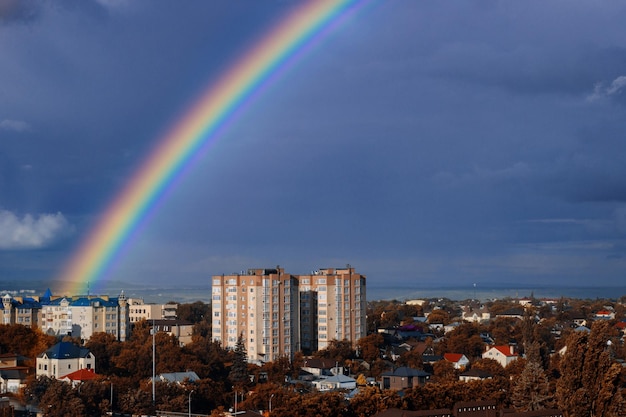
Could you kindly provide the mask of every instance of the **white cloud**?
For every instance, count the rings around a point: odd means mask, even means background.
[[[15,214],[6,210],[0,210],[0,249],[34,249],[44,247],[52,243],[60,237],[67,234],[71,229],[70,225],[66,219],[61,213],[51,214],[41,214],[36,217],[26,213],[21,219]]]
[[[606,91],[607,95],[612,95],[618,93],[622,88],[626,87],[626,76],[621,76],[617,78],[612,82],[610,87],[608,87]]]
[[[597,83],[594,87],[594,92],[587,97],[588,101],[593,101],[598,100],[602,98],[613,96],[617,94],[621,94],[621,91],[626,88],[626,76],[619,76],[611,82],[611,84],[607,87],[602,83]]]
[[[6,119],[1,121],[0,122],[0,130],[7,130],[19,132],[23,132],[28,131],[32,128],[26,122],[15,120]]]

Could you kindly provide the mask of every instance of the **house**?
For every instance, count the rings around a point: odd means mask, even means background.
[[[334,374],[343,373],[343,368],[337,366],[337,362],[333,360],[328,359],[316,358],[310,358],[306,359],[301,369],[304,371],[316,376],[320,376],[325,375],[330,376]]]
[[[200,378],[196,373],[192,371],[188,371],[184,372],[163,373],[156,376],[155,378],[157,382],[161,382],[172,383],[180,384],[186,381],[191,382],[197,382]]]
[[[0,354],[0,394],[11,392],[12,393],[17,393],[21,387],[25,386],[26,380],[32,369],[24,363],[29,359],[17,354],[9,354]]]
[[[490,320],[491,315],[488,309],[484,306],[482,306],[478,309],[472,308],[468,306],[462,307],[462,320],[470,322],[481,322]]]
[[[382,389],[388,389],[401,390],[419,385],[424,385],[430,378],[431,374],[422,370],[419,370],[407,367],[400,367],[391,372],[382,373]]]
[[[459,380],[465,382],[476,380],[492,379],[493,375],[486,371],[478,369],[473,369],[473,368],[464,372],[459,375]]]
[[[391,346],[388,352],[391,359],[391,360],[396,361],[404,354],[410,351],[410,347],[407,347],[406,344],[402,344],[404,345],[396,346]]]
[[[178,319],[163,319],[159,320],[153,320],[148,322],[151,326],[153,325],[157,332],[164,332],[171,336],[175,336],[181,346],[191,343],[193,331],[193,323]]]
[[[522,320],[524,316],[524,310],[519,308],[514,308],[505,311],[496,315],[496,318],[514,318],[512,319]]]
[[[69,383],[74,387],[81,384],[83,382],[96,379],[100,376],[95,373],[93,369],[85,369],[83,368],[66,375],[60,379]]]
[[[607,310],[601,310],[597,312],[596,312],[594,317],[595,319],[599,319],[610,320],[615,318],[615,313],[611,311]]]
[[[454,353],[445,353],[443,356],[444,360],[452,363],[455,369],[460,370],[464,370],[469,364],[469,360],[464,354]]]
[[[487,350],[482,354],[482,359],[492,359],[500,363],[502,367],[506,367],[510,363],[519,358],[519,354],[515,353],[513,345],[500,345],[498,346],[487,346]]]
[[[84,369],[91,369],[95,370],[95,358],[88,348],[78,346],[70,342],[60,342],[38,356],[36,360],[36,376],[43,376],[52,377],[59,379],[77,370]]]
[[[25,386],[25,382],[28,375],[28,371],[21,370],[17,369],[0,369],[0,394],[13,393],[18,393],[20,389]]]
[[[424,354],[423,356],[422,354],[422,359],[424,364],[428,364],[433,365],[433,364],[442,360],[443,360],[443,356],[439,355]]]
[[[313,381],[312,384],[320,391],[327,391],[332,390],[347,389],[351,390],[356,388],[356,379],[340,374],[338,375],[334,375],[330,377]]]

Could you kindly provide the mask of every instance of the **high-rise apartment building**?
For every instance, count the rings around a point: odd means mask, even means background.
[[[317,270],[308,275],[290,275],[279,267],[272,269],[250,269],[237,274],[214,276],[212,282],[212,325],[213,339],[222,343],[223,347],[234,348],[240,336],[242,337],[250,360],[271,361],[283,356],[291,357],[295,352],[303,349],[312,351],[325,348],[330,340],[348,340],[354,343],[365,335],[365,313],[366,307],[365,276],[357,274],[349,264],[346,268]]]

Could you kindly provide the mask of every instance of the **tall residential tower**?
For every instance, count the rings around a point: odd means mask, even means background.
[[[271,361],[283,356],[291,357],[295,352],[303,349],[311,351],[325,348],[330,340],[348,340],[355,344],[358,339],[365,336],[366,321],[365,317],[366,305],[365,276],[356,273],[349,264],[346,268],[316,270],[309,275],[290,275],[279,267],[271,269],[250,269],[237,274],[214,276],[212,283],[212,327],[213,339],[222,343],[223,347],[234,348],[240,336],[242,337],[250,360]]]

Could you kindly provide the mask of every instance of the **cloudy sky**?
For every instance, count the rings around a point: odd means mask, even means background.
[[[278,265],[295,274],[350,264],[368,277],[370,285],[457,285],[519,283],[530,285],[623,285],[626,257],[626,1],[472,1],[458,2],[368,1],[306,51],[247,107],[209,149],[197,157],[155,209],[110,270],[106,279],[136,283],[208,285],[211,275]],[[291,1],[254,2],[239,0],[189,1],[131,0],[0,0],[0,280],[54,279],[159,138],[199,95],[298,3]]]

